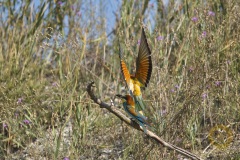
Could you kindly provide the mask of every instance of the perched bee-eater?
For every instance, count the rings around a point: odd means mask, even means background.
[[[145,33],[143,28],[142,27],[142,31],[140,43],[138,55],[136,62],[136,71],[134,75],[130,74],[126,64],[123,59],[120,48],[119,46],[119,53],[121,69],[124,78],[131,95],[135,98],[134,99],[136,106],[136,110],[143,115],[142,110],[144,110],[145,106],[145,105],[142,98],[141,88],[145,88],[148,84],[151,77],[152,69],[151,51],[148,45]]]
[[[147,121],[147,117],[146,117],[138,112],[138,111],[135,110],[135,103],[133,97],[129,95],[124,95],[126,96],[120,95],[119,94],[117,95],[116,96],[122,99],[126,100],[123,104],[124,109],[130,117],[142,127],[145,133],[146,133],[146,126],[150,127],[149,123]]]

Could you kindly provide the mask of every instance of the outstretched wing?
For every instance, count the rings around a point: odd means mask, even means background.
[[[144,29],[142,27],[142,32],[141,37],[139,51],[136,63],[136,72],[135,76],[146,88],[148,84],[151,77],[152,70],[152,66],[151,53],[150,49],[148,45]]]
[[[133,85],[131,81],[130,73],[128,69],[126,64],[123,59],[120,47],[120,42],[119,45],[119,51],[120,65],[122,74],[127,85],[128,90],[129,90],[131,95],[133,95],[133,88],[132,84]]]

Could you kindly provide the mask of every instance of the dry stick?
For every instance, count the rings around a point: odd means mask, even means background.
[[[115,115],[127,124],[134,128],[143,132],[143,130],[138,124],[127,117],[123,114],[122,113],[119,109],[112,104],[110,105],[102,101],[98,98],[94,94],[92,89],[94,82],[91,82],[87,87],[87,91],[89,95],[94,102],[100,106],[100,108],[105,108],[109,111]],[[196,160],[201,160],[201,158],[197,156],[190,152],[176,146],[165,141],[159,137],[154,133],[148,130],[147,130],[146,134],[151,138],[155,140],[159,143],[163,145],[163,146],[176,151],[177,152],[189,158]]]

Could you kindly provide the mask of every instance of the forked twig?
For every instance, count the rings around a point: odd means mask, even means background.
[[[87,87],[87,91],[92,100],[102,108],[106,108],[107,110],[115,115],[127,124],[134,128],[143,132],[143,129],[136,123],[127,117],[123,114],[122,113],[119,109],[112,104],[110,105],[102,101],[98,98],[94,94],[92,89],[94,82],[90,82]],[[196,160],[201,160],[201,158],[188,151],[178,147],[165,141],[161,138],[159,137],[154,133],[148,130],[147,129],[146,133],[149,137],[157,141],[157,143],[159,143],[163,145],[163,146],[173,150],[189,158]]]

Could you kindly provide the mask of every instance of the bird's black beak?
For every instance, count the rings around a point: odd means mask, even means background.
[[[122,99],[126,99],[126,96],[125,96],[118,94],[114,96],[117,97],[118,97]]]

